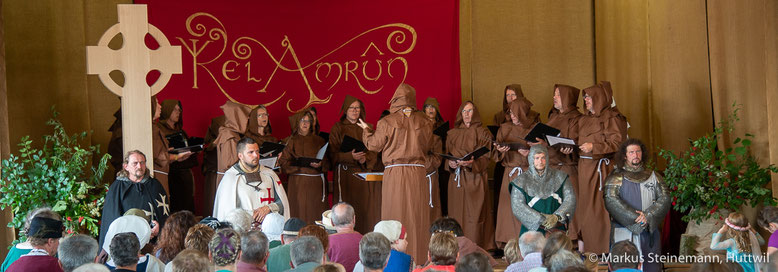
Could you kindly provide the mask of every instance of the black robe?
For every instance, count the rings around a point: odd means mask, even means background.
[[[151,177],[147,176],[140,182],[136,183],[131,181],[126,177],[120,176],[111,184],[106,194],[102,214],[99,241],[101,249],[110,224],[117,218],[123,216],[126,211],[133,208],[137,208],[152,213],[151,220],[155,220],[160,224],[159,229],[161,230],[166,220],[170,213],[169,200],[166,192],[159,181]]]

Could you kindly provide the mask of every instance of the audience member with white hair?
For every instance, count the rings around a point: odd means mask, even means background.
[[[359,243],[362,238],[361,234],[354,230],[355,222],[355,212],[353,207],[349,203],[342,202],[333,206],[331,216],[333,224],[336,229],[337,233],[330,235],[329,240],[329,249],[327,249],[327,255],[330,261],[342,264],[348,271],[352,271],[359,260]]]
[[[385,220],[377,223],[372,231],[384,235],[390,243],[391,247],[391,251],[385,271],[410,271],[414,266],[414,262],[411,256],[405,253],[408,243],[406,239],[407,235],[407,232],[404,227],[399,221],[393,220]],[[354,272],[361,272],[365,270],[361,261],[355,265]]]
[[[390,258],[391,248],[389,240],[381,233],[371,232],[363,236],[359,244],[359,251],[360,263],[364,265],[364,271],[369,272],[381,272],[386,268]]]
[[[251,214],[241,208],[237,208],[232,210],[225,216],[224,221],[229,222],[234,230],[240,234],[246,233],[251,230],[253,220]]]
[[[65,272],[70,272],[83,265],[89,263],[93,263],[95,258],[99,252],[99,247],[96,239],[83,234],[76,234],[65,239],[60,242],[57,251],[60,264]]]
[[[320,241],[316,237],[310,236],[302,236],[290,244],[290,253],[293,269],[286,271],[293,272],[306,272],[313,271],[318,266],[325,262],[325,257],[324,250]]]
[[[543,234],[537,231],[527,231],[519,237],[518,244],[521,255],[523,257],[523,261],[517,262],[510,265],[506,268],[505,272],[525,272],[537,267],[541,267],[543,264],[542,254],[541,252],[545,246],[546,240]]]

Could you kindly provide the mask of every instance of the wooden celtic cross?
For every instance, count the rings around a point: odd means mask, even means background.
[[[146,156],[148,169],[153,169],[152,137],[151,116],[151,97],[159,92],[168,82],[172,74],[182,73],[181,46],[172,46],[162,32],[152,25],[148,24],[147,5],[119,4],[118,9],[118,23],[109,28],[100,39],[97,46],[87,46],[87,73],[98,75],[102,83],[111,91],[121,97],[122,117],[122,136],[124,152],[135,149],[141,150]],[[124,74],[124,86],[119,86],[108,74],[116,69]],[[152,69],[161,72],[158,80],[150,86],[146,83],[146,76]],[[108,47],[109,42],[118,34],[122,35],[122,45],[117,51]],[[158,49],[152,50],[147,47],[144,40],[147,33],[156,40],[159,45]]]

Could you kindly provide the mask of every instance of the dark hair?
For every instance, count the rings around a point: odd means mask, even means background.
[[[617,167],[620,168],[626,166],[626,161],[627,147],[633,145],[637,145],[641,150],[641,163],[645,164],[647,160],[648,156],[648,152],[644,143],[640,140],[636,138],[630,138],[622,142],[617,153],[614,158]]]
[[[236,146],[236,149],[238,153],[242,153],[245,149],[247,145],[252,144],[257,144],[255,140],[249,137],[242,137],[238,142]]]
[[[241,245],[242,251],[240,259],[243,262],[254,264],[264,264],[265,259],[268,255],[269,249],[269,240],[265,234],[258,230],[253,230],[245,233],[241,238]]]
[[[383,269],[387,264],[391,250],[391,246],[389,241],[383,234],[375,232],[371,232],[364,235],[359,242],[359,258],[365,268],[376,270],[377,269]]]
[[[455,265],[458,255],[458,244],[454,235],[450,233],[443,232],[434,234],[430,240],[429,247],[430,262],[436,265]]]
[[[493,270],[490,264],[487,256],[482,253],[478,252],[474,252],[466,255],[457,262],[455,270],[457,272],[481,272],[485,271],[489,272]]]
[[[172,261],[172,271],[177,272],[206,272],[211,271],[211,264],[207,256],[201,252],[197,250],[192,249],[188,249],[180,252]]]
[[[772,223],[778,223],[778,207],[772,206],[768,206],[766,207],[765,207],[760,211],[758,215],[757,222],[759,226],[765,229],[769,229],[769,224]]]
[[[111,241],[109,246],[111,259],[112,259],[117,267],[125,267],[137,264],[139,258],[140,246],[138,238],[135,233],[129,232],[123,232],[115,235]]]
[[[57,251],[59,260],[62,265],[63,270],[69,272],[84,264],[93,262],[99,251],[99,247],[97,241],[90,236],[82,234],[77,234],[63,240],[59,245]]]
[[[337,263],[326,263],[320,265],[315,268],[314,268],[313,272],[340,272],[340,270],[339,265],[341,266],[343,265],[341,265]]]
[[[448,232],[452,233],[456,237],[464,236],[463,230],[461,226],[454,218],[448,217],[442,217],[433,222],[429,230],[430,233]]]
[[[183,210],[171,214],[166,221],[160,233],[159,239],[154,251],[159,253],[158,257],[162,262],[167,263],[171,261],[179,252],[185,249],[185,240],[188,230],[197,223],[193,213],[187,210]]]
[[[314,224],[315,225],[309,225],[302,228],[298,231],[298,236],[310,236],[315,237],[321,241],[324,250],[327,251],[329,243],[328,237],[329,235],[326,230],[322,227]]]
[[[613,259],[609,263],[611,269],[616,270],[624,268],[630,268],[637,269],[640,263],[641,256],[636,246],[631,242],[627,240],[623,240],[614,244],[611,250],[610,254]]]

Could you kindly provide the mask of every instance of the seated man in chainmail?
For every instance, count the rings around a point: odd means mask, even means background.
[[[530,148],[528,156],[529,169],[511,181],[511,205],[514,216],[522,223],[520,235],[527,231],[539,231],[543,233],[547,231],[566,231],[566,225],[570,220],[575,210],[576,196],[568,175],[564,172],[547,166],[548,150],[542,145],[535,145]]]
[[[669,209],[671,200],[668,189],[660,175],[654,171],[646,168],[644,163],[648,153],[644,144],[639,139],[631,138],[622,143],[616,157],[616,170],[607,176],[604,194],[606,208],[612,218],[611,231],[611,245],[623,240],[628,240],[636,245],[644,260],[642,271],[662,271],[662,264],[649,258],[648,254],[653,253],[657,255],[661,253],[661,236],[659,228]]]

